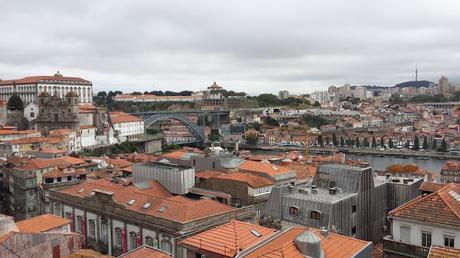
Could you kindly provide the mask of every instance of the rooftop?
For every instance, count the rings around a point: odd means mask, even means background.
[[[141,119],[135,116],[122,112],[110,112],[110,116],[112,123],[123,123],[134,122],[138,122],[142,121]]]
[[[238,172],[232,172],[230,173],[225,173],[221,175],[216,176],[215,178],[219,179],[237,181],[246,183],[253,188],[257,188],[265,186],[273,185],[272,181],[264,177],[256,175],[250,173]]]
[[[89,84],[90,82],[81,78],[77,77],[52,76],[31,76],[29,77],[25,77],[20,79],[6,80],[0,80],[0,86],[6,85],[19,84],[34,84],[42,82],[69,82],[80,83]]]
[[[274,234],[276,230],[244,222],[233,220],[231,222],[221,225],[198,234],[187,238],[178,244],[187,248],[197,249],[201,252],[216,256],[222,256],[233,257],[238,253],[269,237]]]
[[[460,227],[460,184],[450,183],[435,192],[425,196],[420,196],[409,202],[393,210],[389,213],[389,217],[415,220],[425,223],[427,222],[451,226]]]
[[[448,258],[446,257],[455,258],[460,258],[460,249],[452,248],[441,246],[431,246],[430,251],[428,255],[428,258]]]
[[[45,214],[43,215],[37,216],[29,219],[17,222],[16,225],[19,231],[19,232],[30,233],[38,233],[45,232],[71,223],[71,221],[67,219],[57,216],[49,214]]]
[[[301,258],[305,257],[296,246],[294,240],[301,234],[307,230],[311,231],[321,239],[320,244],[326,257],[339,257],[344,258],[353,257],[372,243],[361,240],[344,236],[338,234],[330,233],[327,238],[320,234],[320,230],[315,228],[294,227],[296,228],[291,228],[277,235],[265,243],[260,245],[253,250],[246,253],[244,257],[250,258],[261,257],[268,257],[273,258],[278,257]]]
[[[337,191],[334,195],[329,193],[329,189],[320,188],[316,188],[316,194],[312,193],[311,188],[307,187],[309,188],[299,188],[293,193],[287,195],[287,197],[295,199],[311,201],[321,203],[325,203],[329,204],[337,202],[343,199],[346,199],[356,194],[354,193],[350,193],[341,191]]]
[[[287,167],[274,165],[270,163],[260,162],[248,160],[246,160],[240,164],[239,169],[248,171],[265,173],[270,175],[273,176],[290,172],[290,171]]]
[[[223,213],[233,210],[233,208],[213,200],[205,199],[194,200],[181,196],[174,196],[170,193],[160,184],[155,181],[144,182],[132,185],[128,185],[112,182],[106,179],[93,180],[89,179],[78,184],[68,187],[52,190],[80,198],[91,198],[92,193],[96,191],[103,191],[113,194],[112,198],[115,203],[122,205],[129,210],[147,215],[184,223],[189,221]]]
[[[149,246],[144,245],[139,247],[124,254],[119,257],[123,258],[171,258],[172,256],[162,251]]]

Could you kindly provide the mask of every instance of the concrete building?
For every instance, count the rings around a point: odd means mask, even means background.
[[[53,76],[37,76],[25,77],[20,79],[4,80],[0,80],[0,98],[6,101],[15,93],[19,95],[25,104],[33,103],[37,101],[38,97],[41,93],[46,92],[50,95],[55,94],[60,98],[62,98],[71,91],[76,93],[79,97],[81,103],[92,103],[92,82],[76,77],[65,77],[58,72]]]
[[[460,245],[460,218],[459,214],[460,208],[460,184],[451,183],[430,194],[415,199],[391,211],[388,216],[391,222],[391,235],[385,236],[383,244],[384,257],[427,257],[430,252],[430,246],[443,246],[449,248],[459,249]]]
[[[287,99],[289,96],[289,91],[285,90],[281,90],[283,91],[279,91],[279,99]]]
[[[274,188],[261,215],[281,220],[282,229],[295,225],[303,225],[315,227],[324,227],[344,235],[365,240],[379,241],[383,235],[386,220],[389,178],[381,177],[375,177],[370,167],[365,168],[339,164],[327,164],[319,166],[311,184],[293,186],[293,185]],[[404,186],[417,193],[420,183],[408,182]],[[406,198],[405,196],[391,195],[393,199],[390,203],[398,205],[401,201],[397,198]]]
[[[447,95],[449,94],[450,90],[449,82],[447,77],[445,76],[441,76],[440,80],[439,78],[438,89],[438,94]]]

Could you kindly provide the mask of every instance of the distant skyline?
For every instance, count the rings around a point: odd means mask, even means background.
[[[458,32],[460,2],[453,0],[430,1],[420,0],[396,1],[335,0],[331,1],[314,0],[310,1],[177,1],[118,0],[94,1],[6,1],[1,3],[0,28],[0,79],[11,79],[36,75],[53,75],[58,69],[65,76],[78,76],[92,81],[96,92],[102,90],[143,91],[160,90],[203,90],[215,81],[227,89],[246,92],[252,95],[267,92],[277,94],[280,89],[296,94],[325,90],[331,85],[340,86],[345,84],[390,86],[415,79],[415,68],[418,67],[418,79],[437,82],[443,74],[453,83],[460,83],[460,36]]]

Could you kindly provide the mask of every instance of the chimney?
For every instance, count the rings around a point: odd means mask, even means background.
[[[307,230],[295,238],[295,245],[299,250],[305,257],[318,258],[324,258],[324,252],[321,248],[320,241],[321,241],[319,237],[315,234],[314,233]]]

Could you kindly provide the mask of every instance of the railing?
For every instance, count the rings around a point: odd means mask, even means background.
[[[390,254],[395,254],[407,257],[419,258],[423,258],[427,257],[430,249],[429,247],[418,246],[400,242],[392,240],[390,236],[385,236],[383,240],[383,247],[384,253]]]

